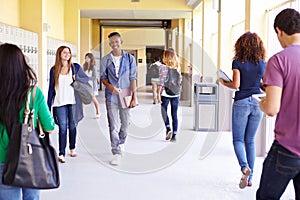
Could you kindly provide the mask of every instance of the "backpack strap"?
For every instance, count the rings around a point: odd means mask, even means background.
[[[169,79],[170,77],[170,71],[168,67],[166,65],[166,72],[167,70],[166,75],[167,73],[165,80],[166,83]]]
[[[129,53],[127,53],[128,55],[128,59],[130,64],[130,68],[132,63],[132,62],[130,58],[131,58]]]

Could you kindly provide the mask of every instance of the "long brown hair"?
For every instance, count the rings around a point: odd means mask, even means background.
[[[260,59],[265,60],[266,55],[266,51],[263,42],[259,36],[255,33],[247,32],[240,36],[240,37],[235,44],[235,55],[233,59],[236,60],[241,60],[239,61],[244,62],[247,60],[256,64],[258,64]]]
[[[85,71],[92,71],[96,63],[95,60],[94,55],[91,53],[87,53],[85,56],[85,58],[88,57],[90,58],[90,62],[89,63],[85,61],[83,65],[84,72]]]
[[[28,90],[30,86],[34,86],[37,82],[37,78],[35,73],[31,67],[27,63],[25,57],[20,48],[13,44],[4,43],[0,45],[0,89],[1,93],[0,98],[0,123],[5,126],[10,136],[13,124],[19,122],[19,113],[21,108],[25,105],[26,95]]]
[[[53,67],[54,71],[54,77],[55,87],[58,87],[59,83],[59,77],[61,70],[63,66],[63,64],[61,60],[61,55],[62,51],[66,48],[69,49],[71,56],[70,54],[70,59],[68,61],[68,73],[69,71],[72,63],[71,59],[72,61],[72,56],[71,49],[67,46],[61,46],[57,49],[56,54],[56,56],[55,63]]]

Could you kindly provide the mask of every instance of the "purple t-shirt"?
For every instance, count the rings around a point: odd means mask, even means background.
[[[275,126],[275,138],[280,144],[293,153],[300,157],[300,90],[300,45],[290,45],[280,52],[271,57],[268,62],[267,65],[264,78],[264,84],[271,86],[277,86],[283,89],[282,93],[280,109],[279,113],[277,115]]]

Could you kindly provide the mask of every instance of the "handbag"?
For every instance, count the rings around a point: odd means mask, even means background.
[[[58,188],[60,184],[59,172],[57,156],[55,149],[51,145],[49,135],[48,133],[44,133],[40,124],[37,119],[38,125],[35,129],[33,125],[34,109],[30,110],[29,106],[30,102],[30,91],[29,89],[26,103],[26,107],[24,113],[24,121],[22,124],[18,123],[13,126],[7,153],[6,161],[4,165],[2,182],[7,185],[30,188],[41,189],[49,189]],[[34,99],[36,88],[34,87],[32,101],[34,105]]]
[[[72,82],[72,84],[71,85],[78,94],[79,97],[84,104],[90,104],[93,100],[93,95],[94,93],[93,88],[87,81],[86,83],[78,81],[77,78]],[[74,73],[75,72],[75,68],[73,65],[74,69]],[[76,75],[77,77],[77,72]]]

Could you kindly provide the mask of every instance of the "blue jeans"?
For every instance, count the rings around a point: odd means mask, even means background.
[[[167,109],[168,111],[168,105],[170,101],[171,106],[171,110],[172,124],[173,132],[175,135],[178,131],[178,118],[177,114],[179,105],[179,97],[172,97],[172,98],[161,96],[161,102],[162,100],[161,107],[161,112],[164,123],[166,128],[169,129],[170,129],[170,124]]]
[[[56,122],[59,128],[59,155],[64,155],[65,157],[65,151],[67,140],[67,130],[69,127],[69,149],[75,149],[76,139],[76,133],[77,133],[74,119],[73,108],[74,105],[68,104],[70,105],[66,105],[58,107],[53,107],[53,112],[55,119],[56,117]]]
[[[249,97],[234,102],[232,110],[232,126],[233,142],[234,150],[240,166],[241,170],[247,166],[251,169],[251,173],[249,179],[252,180],[255,159],[256,155],[255,150],[255,136],[261,121],[262,117],[262,113],[258,105],[258,101],[251,97]]]
[[[111,102],[110,101],[106,101],[107,116],[108,118],[110,136],[111,146],[111,150],[113,155],[117,154],[121,154],[121,150],[119,146],[120,144],[124,144],[127,136],[127,132],[130,120],[130,110],[129,108],[125,108],[123,109],[119,103],[119,105]]]
[[[300,200],[300,158],[295,155],[281,145],[275,140],[272,145],[270,150],[263,164],[263,168],[259,187],[256,194],[256,199],[259,200],[280,199],[290,181],[293,180],[294,187],[295,193],[295,199]]]
[[[24,188],[12,186],[4,185],[2,182],[2,177],[4,165],[4,163],[0,163],[0,200],[39,200],[40,198],[40,190],[36,189]]]

